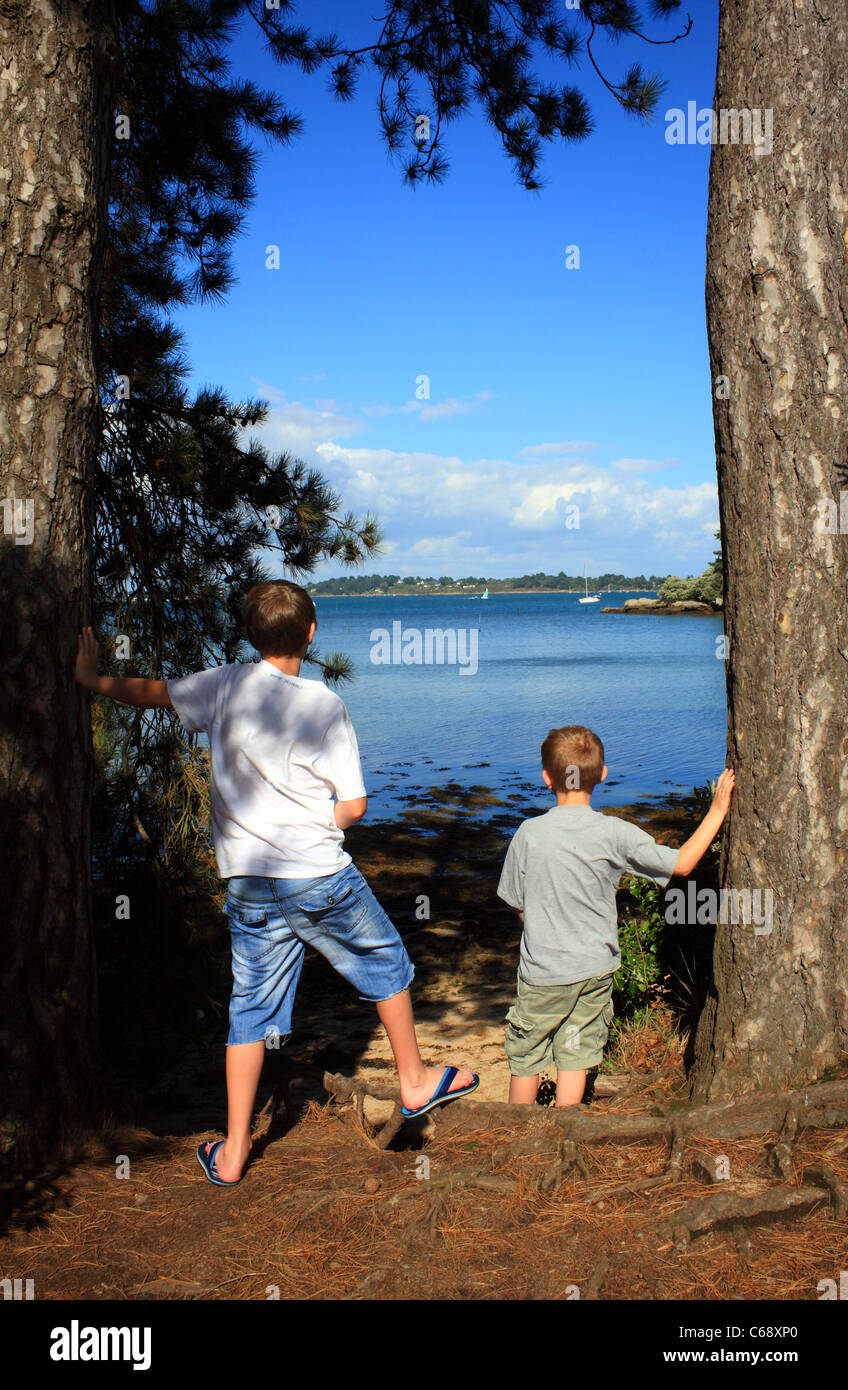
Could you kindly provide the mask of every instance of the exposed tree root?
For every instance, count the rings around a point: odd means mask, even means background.
[[[731,1227],[735,1234],[738,1229],[769,1220],[804,1214],[823,1202],[831,1202],[831,1195],[827,1188],[816,1186],[785,1186],[766,1188],[750,1196],[737,1192],[725,1192],[694,1200],[673,1215],[663,1228],[671,1237],[677,1249],[686,1251],[692,1238],[716,1228]],[[741,1240],[737,1234],[737,1247]]]
[[[835,1218],[843,1220],[848,1212],[848,1187],[840,1181],[833,1169],[823,1163],[814,1163],[806,1166],[803,1173],[803,1181],[826,1189],[830,1196],[831,1204]]]
[[[599,1300],[600,1291],[609,1269],[609,1260],[606,1254],[602,1255],[589,1278],[581,1289],[581,1300],[586,1301]]]
[[[786,1181],[783,1187],[766,1187],[750,1192],[726,1189],[688,1204],[663,1227],[681,1251],[687,1248],[692,1238],[714,1228],[730,1227],[742,1258],[749,1260],[753,1251],[745,1228],[760,1221],[800,1214],[825,1201],[840,1220],[848,1213],[848,1189],[825,1162],[807,1166],[802,1186],[789,1185],[793,1170],[793,1146],[800,1128],[848,1125],[848,1081],[817,1083],[797,1092],[757,1093],[726,1101],[650,1114],[586,1114],[581,1107],[562,1109],[468,1101],[430,1113],[444,1132],[476,1131],[496,1126],[518,1130],[516,1139],[493,1152],[492,1159],[537,1156],[556,1144],[556,1155],[541,1174],[530,1179],[533,1189],[553,1196],[564,1181],[576,1173],[589,1183],[589,1171],[578,1144],[668,1139],[669,1157],[663,1173],[635,1179],[586,1197],[589,1204],[678,1182],[688,1170],[710,1185],[719,1181],[715,1157],[689,1148],[690,1137],[702,1134],[714,1139],[733,1140],[775,1130],[777,1138],[767,1146],[766,1167]],[[386,1083],[347,1078],[321,1069],[287,1062],[285,1074],[272,1100],[269,1135],[281,1103],[290,1121],[293,1109],[287,1081],[294,1076],[305,1076],[321,1084],[333,1103],[348,1111],[368,1144],[379,1151],[387,1148],[404,1124],[398,1087]],[[520,1184],[479,1168],[464,1168],[426,1182],[427,1206],[415,1223],[432,1235],[450,1196],[459,1189],[474,1188],[505,1194],[517,1194]],[[394,1103],[391,1116],[378,1130],[364,1116],[365,1096]],[[840,1136],[828,1149],[834,1156],[843,1152],[848,1142]],[[422,1194],[416,1186],[390,1199],[392,1203]]]
[[[484,1169],[467,1167],[457,1169],[440,1177],[423,1180],[420,1187],[412,1187],[396,1194],[379,1205],[378,1210],[388,1211],[402,1201],[420,1197],[425,1191],[428,1199],[425,1211],[410,1224],[420,1227],[429,1237],[434,1234],[449,1197],[457,1190],[473,1188],[492,1191],[500,1195],[513,1195],[517,1185],[511,1180],[500,1178]]]
[[[799,1118],[802,1099],[800,1095],[794,1095],[788,1105],[780,1131],[776,1142],[768,1147],[766,1160],[767,1166],[781,1178],[788,1179],[792,1177],[793,1169],[793,1147],[799,1125]]]
[[[848,1214],[848,1186],[830,1164],[848,1150],[848,1080],[822,1082],[795,1092],[756,1093],[717,1103],[653,1107],[650,1113],[598,1113],[587,1107],[561,1109],[464,1100],[429,1113],[450,1150],[461,1147],[464,1135],[500,1129],[487,1158],[430,1176],[429,1164],[415,1181],[375,1201],[372,1211],[385,1221],[403,1211],[405,1229],[417,1245],[439,1239],[453,1227],[452,1199],[468,1204],[477,1192],[516,1203],[510,1220],[540,1205],[540,1199],[562,1201],[561,1187],[578,1182],[564,1197],[565,1205],[583,1202],[594,1213],[608,1199],[637,1199],[662,1188],[665,1200],[677,1184],[682,1184],[679,1209],[653,1228],[659,1245],[669,1241],[684,1253],[694,1240],[713,1231],[728,1233],[743,1264],[750,1265],[756,1255],[750,1232],[762,1223],[787,1220],[823,1208],[843,1222]],[[290,1121],[294,1114],[288,1079],[303,1075],[322,1087],[339,1116],[374,1150],[385,1150],[405,1124],[397,1086],[386,1081],[348,1077],[289,1062],[271,1103],[270,1134],[276,1113],[284,1106]],[[606,1187],[600,1184],[587,1146],[608,1143],[654,1143],[665,1139],[668,1154],[662,1171],[607,1185],[614,1174],[606,1163]],[[724,1156],[698,1140],[736,1141],[760,1135],[766,1146],[760,1176],[730,1181]],[[803,1165],[796,1154],[803,1129],[843,1126],[814,1162]],[[349,1201],[348,1189],[313,1196],[296,1210],[300,1229],[337,1201]],[[609,1258],[605,1252],[580,1286],[580,1299],[598,1299],[609,1272]],[[389,1118],[380,1126],[370,1123],[364,1107],[367,1096],[391,1104]],[[686,1201],[693,1177],[704,1184],[709,1194]],[[368,1296],[372,1283],[367,1279],[358,1294]]]
[[[557,1142],[557,1155],[552,1164],[540,1176],[537,1186],[540,1192],[554,1194],[562,1182],[575,1171],[579,1172],[585,1180],[589,1181],[589,1172],[584,1160],[576,1144],[572,1140],[559,1138]]]
[[[350,1078],[328,1072],[319,1067],[287,1060],[283,1064],[284,1075],[278,1083],[273,1096],[263,1109],[260,1119],[270,1110],[270,1116],[266,1132],[270,1139],[276,1136],[276,1119],[282,1104],[285,1110],[287,1125],[293,1121],[294,1110],[289,1087],[290,1080],[297,1077],[311,1080],[323,1087],[332,1101],[342,1107],[349,1106],[356,1117],[361,1131],[367,1142],[377,1149],[386,1149],[404,1123],[399,1091],[396,1086]],[[376,1131],[365,1116],[363,1103],[366,1096],[394,1102],[394,1109],[388,1120]]]
[[[640,1193],[671,1182],[678,1182],[682,1179],[686,1148],[685,1137],[680,1127],[675,1123],[672,1127],[672,1143],[666,1167],[662,1173],[634,1179],[610,1189],[603,1190],[588,1199],[590,1205],[603,1202],[610,1198],[627,1193]]]
[[[718,1170],[718,1159],[713,1155],[696,1150],[689,1150],[687,1157],[687,1163],[690,1171],[697,1180],[711,1186],[721,1180]]]
[[[468,1100],[430,1112],[434,1121],[448,1129],[483,1129],[493,1127],[536,1127],[582,1143],[649,1140],[702,1133],[711,1137],[730,1140],[776,1129],[779,1134],[772,1150],[777,1171],[786,1160],[786,1146],[790,1150],[798,1129],[810,1126],[823,1127],[848,1126],[848,1080],[814,1083],[799,1091],[749,1093],[727,1101],[665,1109],[656,1105],[651,1113],[597,1115],[585,1112],[585,1107],[554,1108]],[[286,1060],[284,1080],[279,1083],[269,1106],[274,1116],[282,1103],[290,1113],[289,1079],[303,1076],[320,1084],[335,1103],[345,1105],[365,1096],[394,1102],[399,1112],[400,1096],[397,1085],[361,1079],[350,1079],[317,1067]],[[835,1156],[848,1147],[848,1138],[838,1138],[830,1150]],[[390,1125],[399,1130],[394,1113],[379,1135]]]
[[[583,1107],[550,1108],[467,1101],[434,1114],[440,1126],[452,1130],[477,1130],[493,1127],[535,1127],[539,1133],[553,1131],[584,1144],[609,1141],[629,1142],[665,1138],[672,1142],[676,1130],[682,1135],[703,1135],[728,1141],[777,1129],[780,1142],[792,1145],[789,1136],[806,1127],[848,1126],[848,1080],[818,1083],[798,1092],[750,1093],[737,1099],[664,1111],[658,1106],[653,1113],[595,1115],[582,1113]],[[785,1129],[788,1111],[793,1116]]]
[[[736,1248],[742,1260],[747,1264],[752,1263],[754,1255],[754,1249],[748,1230],[742,1225],[738,1223],[732,1226],[732,1232]]]

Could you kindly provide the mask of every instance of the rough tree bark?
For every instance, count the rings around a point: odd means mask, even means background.
[[[757,154],[751,144],[714,144],[711,157],[707,247],[706,301],[713,382],[726,376],[730,397],[717,386],[714,414],[726,579],[725,608],[728,639],[729,762],[736,770],[736,792],[724,844],[722,882],[727,888],[772,890],[774,925],[718,925],[714,962],[715,988],[699,1024],[692,1077],[693,1096],[705,1099],[811,1081],[848,1055],[848,889],[846,885],[848,654],[848,534],[821,533],[824,498],[838,503],[840,486],[848,488],[844,369],[848,354],[848,172],[844,137],[848,124],[848,11],[843,0],[794,0],[793,6],[775,6],[772,0],[721,0],[715,109],[773,110],[773,145]]]
[[[90,1117],[100,1099],[95,978],[90,911],[90,744],[88,702],[71,677],[77,634],[87,615],[87,550],[86,487],[95,452],[98,410],[95,361],[99,284],[103,255],[109,147],[115,130],[111,108],[116,46],[112,0],[0,0],[0,430],[3,518],[0,576],[2,583],[3,670],[0,676],[0,787],[6,883],[0,949],[0,1156],[25,1159]]]

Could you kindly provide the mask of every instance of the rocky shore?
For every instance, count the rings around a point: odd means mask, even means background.
[[[659,599],[631,599],[626,601],[623,607],[603,607],[600,612],[609,613],[645,613],[659,615],[720,616],[723,610],[721,601],[710,603],[693,600],[681,600],[667,603]]]

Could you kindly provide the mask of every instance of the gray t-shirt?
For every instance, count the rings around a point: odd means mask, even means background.
[[[498,896],[525,915],[521,942],[519,972],[525,982],[536,985],[569,984],[614,972],[620,963],[615,894],[622,874],[628,872],[664,886],[674,870],[679,850],[658,844],[650,835],[628,821],[596,811],[589,806],[556,806],[544,814],[522,822],[509,845],[498,888]]]

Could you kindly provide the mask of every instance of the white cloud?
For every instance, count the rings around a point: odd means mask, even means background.
[[[581,574],[585,559],[594,573],[699,573],[712,554],[717,523],[717,490],[714,482],[659,486],[644,475],[674,466],[670,461],[621,458],[612,466],[577,456],[578,449],[609,447],[582,441],[526,446],[515,459],[481,457],[470,459],[428,451],[362,447],[341,442],[370,428],[361,418],[336,413],[334,401],[315,402],[325,410],[286,400],[284,394],[266,386],[263,394],[277,398],[259,435],[272,450],[287,450],[317,466],[343,499],[344,506],[360,514],[375,511],[385,534],[383,553],[372,567],[396,572],[506,575],[540,571]],[[579,509],[579,529],[568,525],[575,506]]]
[[[367,427],[361,420],[340,415],[331,410],[314,410],[300,401],[272,406],[264,424],[258,432],[262,440],[270,450],[289,451],[300,455],[316,450],[322,443],[363,432]]]
[[[610,467],[624,473],[635,474],[655,473],[679,466],[679,460],[666,460],[662,461],[649,459],[622,458],[610,461]]]
[[[285,393],[261,379],[254,377],[250,378],[259,389],[260,394],[262,398],[272,404],[279,404],[285,402],[286,398]]]
[[[527,446],[519,451],[520,457],[552,458],[570,454],[580,454],[612,447],[591,441],[574,440],[576,441],[564,441]]]
[[[558,529],[565,524],[564,508],[569,505],[578,505],[585,511],[586,498],[602,491],[605,482],[601,479],[584,477],[567,481],[541,482],[529,487],[515,513],[515,524],[536,530],[549,530]]]
[[[423,399],[412,399],[399,406],[391,406],[383,404],[369,404],[361,407],[361,413],[370,418],[381,418],[394,414],[417,414],[419,419],[426,421],[446,418],[475,411],[484,403],[494,398],[494,393],[490,391],[480,391],[476,396],[463,398],[452,397],[439,402],[430,403]]]
[[[511,574],[538,570],[579,572],[585,556],[594,570],[627,573],[700,572],[712,552],[708,542],[717,524],[717,493],[713,482],[658,488],[639,476],[620,476],[584,460],[568,459],[522,462],[485,459],[469,460],[429,453],[350,447],[327,441],[316,448],[321,467],[352,509],[377,511],[391,548],[393,571],[419,573],[425,554],[439,573]],[[580,528],[567,527],[568,507],[579,507]]]
[[[474,411],[483,403],[493,398],[493,393],[488,391],[479,392],[476,397],[462,400],[455,398],[450,398],[432,405],[425,405],[418,417],[423,420],[431,420],[449,417]]]

